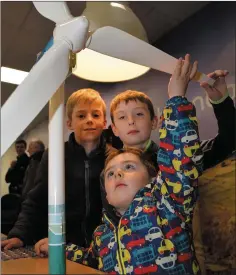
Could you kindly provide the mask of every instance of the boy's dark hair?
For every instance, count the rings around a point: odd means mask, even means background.
[[[27,147],[27,144],[25,140],[21,139],[22,140],[18,140],[15,142],[15,146],[18,144],[24,144],[25,148]]]
[[[131,153],[137,156],[143,164],[147,169],[148,173],[150,177],[155,177],[157,174],[156,170],[152,164],[149,161],[146,154],[140,149],[131,147],[128,147],[113,151],[109,154],[108,155],[105,162],[104,171],[109,162],[115,157],[121,154],[126,153]]]
[[[139,100],[141,102],[146,104],[150,113],[151,121],[155,116],[155,114],[153,105],[150,99],[145,93],[133,90],[128,90],[124,92],[123,92],[115,97],[111,102],[110,107],[110,114],[112,123],[114,123],[114,112],[119,104],[123,101],[127,104],[130,101],[135,101]]]

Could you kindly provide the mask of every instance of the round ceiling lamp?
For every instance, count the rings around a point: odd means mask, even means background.
[[[150,68],[101,54],[87,48],[77,54],[76,55],[76,62],[77,66],[73,69],[72,73],[80,78],[97,82],[118,82],[130,80],[138,77],[146,73]],[[89,32],[95,32],[99,27],[110,26],[120,29],[144,41],[148,42],[147,35],[140,21],[129,7],[127,2],[86,2],[86,8],[82,15],[86,16],[90,23]]]

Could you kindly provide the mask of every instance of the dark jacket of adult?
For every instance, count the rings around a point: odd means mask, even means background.
[[[10,167],[7,172],[5,177],[5,181],[8,183],[10,183],[9,190],[14,189],[16,190],[16,193],[21,193],[21,190],[25,173],[26,170],[29,163],[29,157],[25,153],[17,157],[16,164],[12,168]]]
[[[74,133],[69,136],[69,141],[65,143],[65,203],[66,207],[65,211],[66,221],[66,241],[75,243],[84,246],[90,245],[92,234],[97,225],[100,223],[102,214],[102,206],[100,190],[100,174],[104,167],[106,155],[113,148],[107,146],[102,138],[98,148],[93,151],[87,156],[84,148],[76,143]],[[8,235],[8,238],[17,237],[27,244],[37,241],[48,236],[48,150],[44,154],[38,169],[35,182],[35,188],[31,190],[22,205],[22,210],[14,227]]]
[[[43,151],[35,152],[30,158],[29,164],[26,170],[23,182],[22,191],[22,199],[24,200],[29,192],[29,191],[35,187],[35,181],[36,173],[43,155],[44,151],[43,149]]]

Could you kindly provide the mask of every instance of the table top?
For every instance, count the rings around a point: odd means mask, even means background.
[[[48,274],[48,258],[41,258],[35,257],[37,258],[23,258],[15,260],[2,261],[1,264],[1,274]],[[67,260],[66,261],[66,274],[104,274],[104,273],[86,266]],[[1,233],[1,238],[6,237],[5,235]]]
[[[1,274],[48,274],[48,258],[22,258],[24,259],[11,260],[3,262],[1,262]],[[75,263],[68,260],[66,262],[66,274],[104,274],[104,273],[86,266]]]

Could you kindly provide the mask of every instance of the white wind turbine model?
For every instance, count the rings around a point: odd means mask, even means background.
[[[37,115],[51,98],[50,105],[49,142],[49,251],[49,260],[50,274],[65,274],[64,236],[64,151],[63,130],[64,108],[64,100],[63,89],[59,89],[68,75],[70,66],[69,59],[69,55],[71,51],[75,53],[80,51],[86,47],[99,53],[134,63],[172,74],[176,64],[176,59],[143,41],[125,32],[113,27],[103,27],[98,29],[88,36],[89,22],[85,16],[75,17],[72,16],[65,2],[34,2],[34,5],[41,15],[55,22],[56,26],[53,34],[54,40],[53,46],[48,50],[31,70],[29,74],[22,83],[14,92],[3,106],[1,110],[1,157],[15,140],[24,130]],[[214,80],[210,79],[202,73],[198,73],[195,81],[208,81],[209,84],[213,84]],[[15,113],[16,107],[19,111],[17,114],[17,121]],[[10,122],[11,127],[7,127]]]

